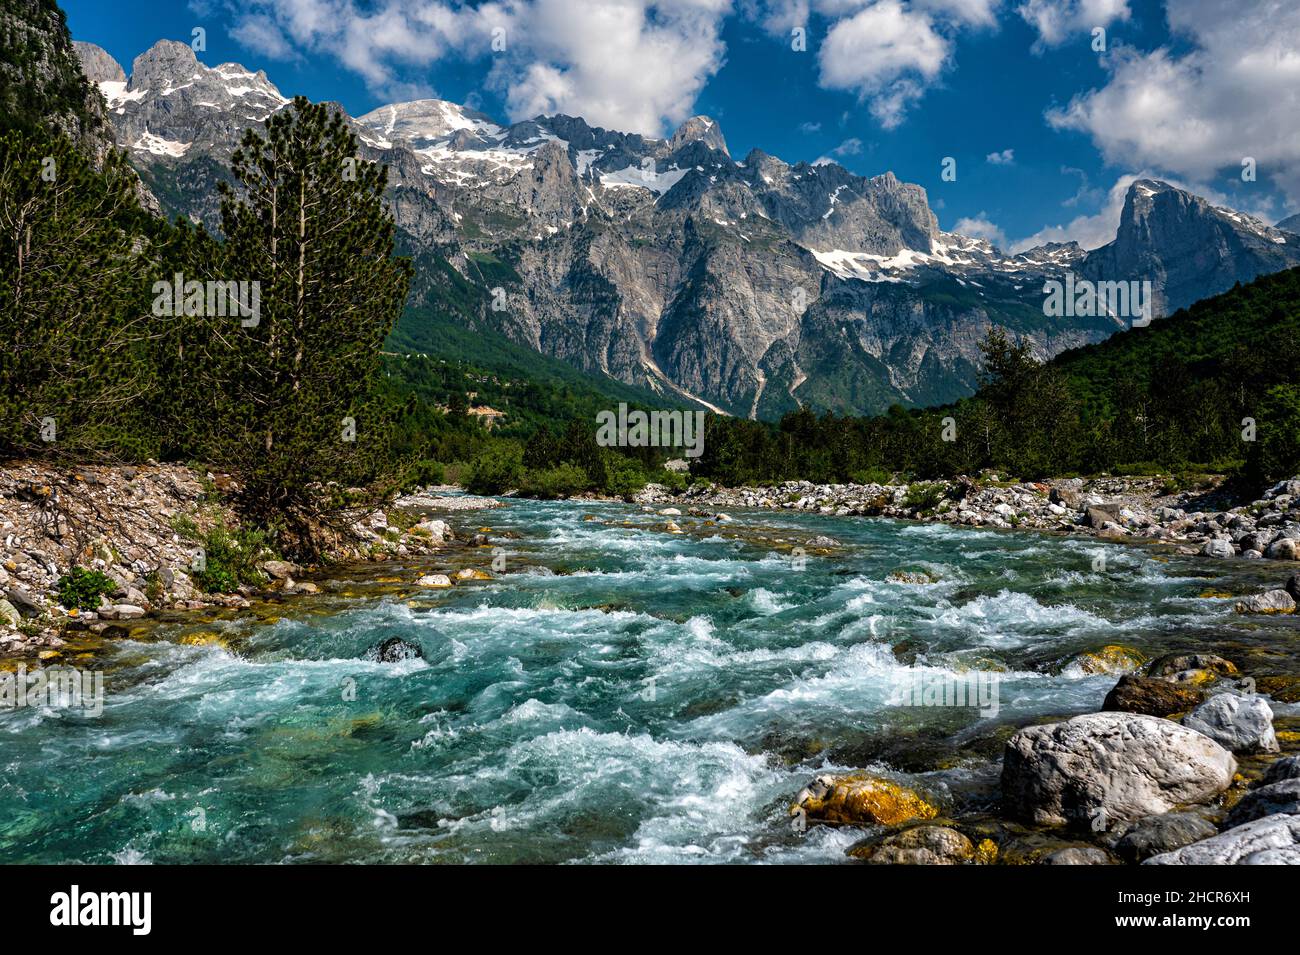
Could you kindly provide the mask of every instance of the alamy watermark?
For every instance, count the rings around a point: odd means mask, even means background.
[[[977,709],[983,718],[997,717],[1000,707],[1000,676],[996,671],[970,670],[960,673],[928,667],[912,666],[897,671],[891,680],[893,691],[889,702],[894,705],[917,707],[952,707]]]
[[[260,306],[261,294],[260,281],[185,280],[183,273],[176,273],[171,281],[161,280],[153,284],[152,291],[155,297],[152,308],[153,314],[158,317],[240,317],[242,327],[255,328],[260,324]]]
[[[1066,272],[1064,281],[1052,278],[1045,282],[1043,312],[1047,317],[1095,317],[1108,316],[1132,319],[1132,327],[1144,327],[1150,324],[1153,311],[1153,294],[1151,280],[1107,281],[1094,281],[1078,278],[1071,272]]]
[[[617,412],[606,410],[597,413],[595,420],[598,426],[596,441],[600,447],[682,447],[686,457],[698,457],[703,453],[705,412],[676,410],[646,412],[639,410],[629,411],[626,403],[620,403]]]
[[[79,709],[94,717],[101,715],[104,707],[103,673],[99,671],[83,671],[68,667],[50,667],[28,672],[25,664],[20,664],[14,672],[0,672],[0,709],[36,708]]]

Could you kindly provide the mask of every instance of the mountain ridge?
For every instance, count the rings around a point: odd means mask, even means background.
[[[519,343],[583,370],[743,416],[774,417],[801,404],[851,413],[876,413],[891,405],[948,401],[974,390],[980,358],[978,343],[991,326],[1024,335],[1042,357],[1108,337],[1135,317],[1103,314],[1060,320],[1045,315],[1044,284],[1073,272],[1092,281],[1152,281],[1157,316],[1261,274],[1300,263],[1300,237],[1152,179],[1131,185],[1115,240],[1095,251],[1057,242],[1007,256],[984,240],[941,231],[924,189],[888,173],[861,177],[835,163],[787,163],[756,149],[736,162],[716,120],[691,116],[667,140],[593,127],[577,116],[541,116],[508,125],[444,99],[388,104],[348,121],[359,139],[361,156],[390,165],[390,204],[406,242],[474,281],[483,260],[503,263],[475,320]],[[210,185],[242,132],[289,102],[264,74],[233,63],[206,68],[185,44],[162,41],[135,59],[130,80],[100,79],[111,121],[168,211],[216,225]],[[417,271],[412,299],[426,302],[438,292],[437,268]],[[84,45],[87,72],[116,75],[99,51]]]

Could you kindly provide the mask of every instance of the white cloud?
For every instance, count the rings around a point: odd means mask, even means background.
[[[1131,15],[1127,0],[1028,0],[1016,9],[1020,16],[1037,30],[1039,37],[1035,45],[1038,49],[1062,44],[1073,35],[1080,33],[1090,33],[1095,27],[1106,27],[1115,20],[1127,21]]]
[[[943,15],[962,23],[979,26],[993,26],[996,21],[996,14],[1003,0],[913,0],[915,6]]]
[[[1123,48],[1105,59],[1111,77],[1106,85],[1075,97],[1066,108],[1049,111],[1046,118],[1053,127],[1086,132],[1111,164],[1162,169],[1203,183],[1228,167],[1239,170],[1245,156],[1256,159],[1260,178],[1272,178],[1294,202],[1300,198],[1300,99],[1300,4],[1260,0],[1221,4],[1214,0],[1169,0],[1167,11],[1171,29],[1191,39],[1193,48],[1182,56],[1164,48],[1145,53]]]
[[[1120,177],[1109,191],[1104,205],[1097,214],[1076,216],[1064,225],[1047,226],[1030,236],[1010,242],[1007,248],[1013,254],[1050,242],[1065,242],[1076,241],[1084,249],[1091,250],[1106,244],[1114,239],[1118,228],[1126,194],[1131,183],[1142,176],[1131,174]]]
[[[962,217],[955,224],[952,231],[958,234],[978,238],[986,239],[999,248],[1005,248],[1007,244],[1007,239],[1004,231],[989,219],[986,212],[982,211],[975,217]]]
[[[628,131],[656,134],[690,116],[701,88],[723,63],[724,47],[720,36],[722,20],[731,11],[729,0],[604,0],[600,4],[575,0],[535,0],[530,4],[515,3],[510,36],[520,47],[497,77],[503,78],[511,118],[525,118],[541,113],[563,112],[582,116],[593,123]]]
[[[845,140],[836,147],[831,150],[831,154],[842,157],[861,154],[863,150],[863,144],[860,138],[853,137]]]
[[[995,165],[1010,165],[1014,163],[1014,149],[1008,148],[998,152],[989,153],[986,157],[986,162]]]
[[[244,46],[273,59],[282,60],[296,59],[297,53],[283,32],[271,18],[263,15],[253,15],[244,18],[235,25],[231,32],[232,37]]]
[[[900,124],[908,107],[924,93],[926,86],[937,78],[951,55],[951,43],[936,30],[933,19],[924,11],[903,5],[899,0],[879,0],[833,25],[819,48],[820,82],[826,88],[855,91],[884,128],[894,128]]]
[[[725,50],[720,34],[723,20],[732,10],[731,0],[499,0],[474,7],[442,0],[387,0],[377,5],[364,5],[358,0],[245,0],[238,8],[234,27],[240,39],[269,56],[284,56],[290,44],[303,51],[329,54],[363,78],[371,90],[388,95],[421,87],[403,80],[407,67],[424,67],[446,58],[492,58],[488,82],[503,92],[513,120],[556,111],[582,116],[595,124],[657,136],[689,116],[702,86],[722,66]],[[493,50],[494,30],[503,31],[505,50]]]

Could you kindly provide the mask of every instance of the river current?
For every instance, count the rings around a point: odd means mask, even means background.
[[[457,548],[453,565],[499,570],[491,580],[434,592],[412,586],[419,573],[444,565],[392,564],[319,579],[323,594],[205,620],[177,616],[71,663],[104,672],[103,713],[44,707],[0,710],[0,862],[599,862],[840,862],[862,830],[791,826],[790,799],[817,773],[864,768],[918,784],[942,797],[954,817],[996,807],[998,755],[1009,728],[1047,717],[1097,710],[1117,675],[1088,673],[1079,654],[1117,643],[1145,654],[1226,647],[1261,669],[1294,667],[1295,621],[1240,618],[1222,596],[1281,584],[1277,566],[1192,558],[1085,539],[767,511],[738,511],[727,525],[676,517],[684,533],[666,531],[666,518],[616,503],[511,501],[504,509],[449,515],[461,538],[488,527],[493,546]],[[996,707],[912,705],[916,675],[959,679],[992,674]],[[392,636],[418,644],[425,658],[393,663],[364,662],[366,648]],[[934,578],[933,584],[889,579],[902,569]],[[818,534],[834,538],[835,546],[807,545]],[[1297,704],[1274,704],[1279,715],[1296,714]]]

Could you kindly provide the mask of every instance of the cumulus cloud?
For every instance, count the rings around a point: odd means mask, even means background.
[[[1058,46],[1074,35],[1080,33],[1090,33],[1095,27],[1106,27],[1116,20],[1125,21],[1131,16],[1127,0],[1028,0],[1016,9],[1020,16],[1038,31],[1037,49]]]
[[[1064,224],[1047,226],[1030,236],[1009,242],[1007,249],[1014,254],[1050,242],[1078,242],[1083,249],[1092,250],[1110,242],[1115,238],[1128,188],[1141,175],[1129,174],[1120,177],[1108,192],[1105,203],[1097,213],[1090,215],[1079,215]]]
[[[243,41],[268,55],[284,57],[291,48],[331,55],[363,78],[371,90],[384,94],[411,88],[403,67],[424,67],[446,58],[492,58],[488,82],[503,92],[512,120],[555,111],[580,115],[598,125],[657,135],[688,117],[701,88],[725,61],[720,26],[732,9],[731,0],[498,0],[474,7],[442,0],[389,0],[364,6],[357,0],[245,0],[238,5],[234,29]]]
[[[879,0],[832,25],[818,52],[822,86],[827,88],[855,91],[884,128],[894,128],[900,124],[908,107],[922,96],[926,87],[938,77],[951,55],[951,42],[938,32],[931,16],[923,10],[904,5],[898,0]]]
[[[1086,132],[1111,164],[1161,169],[1198,181],[1207,181],[1222,169],[1239,168],[1246,156],[1257,160],[1259,178],[1269,177],[1285,191],[1292,202],[1300,200],[1300,127],[1294,120],[1300,113],[1300,5],[1264,0],[1223,5],[1211,0],[1169,0],[1167,11],[1171,29],[1190,38],[1193,47],[1182,56],[1165,47],[1145,53],[1123,48],[1105,59],[1111,77],[1105,86],[1075,97],[1066,107],[1048,112],[1047,121],[1056,128]]]
[[[986,157],[986,162],[995,165],[1010,165],[1014,163],[1014,149],[1008,148],[997,152],[990,153]]]
[[[836,147],[831,150],[832,154],[841,157],[861,154],[863,150],[863,144],[860,138],[853,137],[845,140]]]
[[[952,231],[958,234],[987,240],[1000,249],[1007,247],[1007,239],[1004,231],[990,220],[986,212],[982,211],[976,216],[960,218],[955,224]]]

